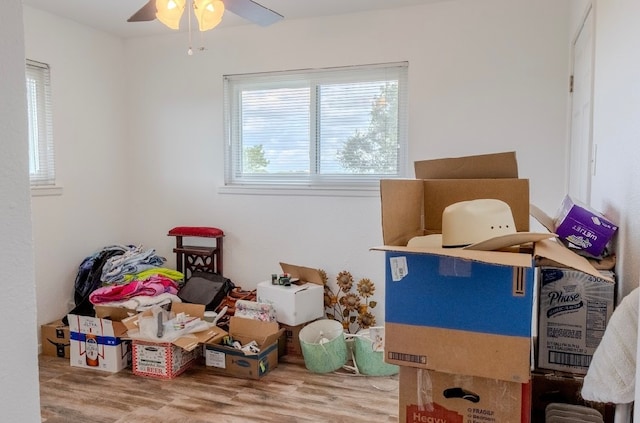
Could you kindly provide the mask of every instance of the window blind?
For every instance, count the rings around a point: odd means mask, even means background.
[[[26,84],[28,115],[29,155],[29,166],[31,186],[55,186],[55,175],[54,154],[52,132],[52,112],[50,85],[50,70],[49,65],[27,59],[26,70]]]
[[[407,129],[407,63],[399,63],[239,75],[224,76],[225,130],[226,143],[225,160],[226,185],[248,185],[334,187],[377,186],[380,178],[403,177],[406,169]]]

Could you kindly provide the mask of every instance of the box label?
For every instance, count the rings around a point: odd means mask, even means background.
[[[406,423],[463,423],[464,420],[462,415],[439,406],[438,404],[429,404],[429,406],[420,406],[413,404],[407,406],[406,415]]]
[[[568,269],[543,268],[540,273],[540,309],[538,367],[547,369],[567,371],[579,374],[586,374],[594,353],[604,334],[607,323],[613,311],[614,303],[614,284],[581,272]]]
[[[407,259],[403,255],[398,257],[393,257],[389,258],[392,281],[396,282],[401,280],[408,275],[408,270]]]
[[[206,349],[205,362],[206,366],[221,368],[223,369],[226,368],[226,354],[222,352]]]

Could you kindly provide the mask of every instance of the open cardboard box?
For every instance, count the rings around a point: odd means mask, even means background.
[[[324,285],[322,277],[320,273],[319,269],[317,269],[301,266],[280,262],[280,265],[284,273],[290,274],[294,278],[299,279],[298,284],[313,283],[313,284]]]
[[[205,343],[205,363],[206,367],[216,373],[243,378],[260,379],[278,365],[278,340],[284,332],[277,322],[266,322],[234,316],[231,316],[229,326],[229,334],[234,341],[239,341],[243,346],[252,341],[256,342],[260,351],[259,353],[246,353],[241,350],[222,344]]]
[[[187,351],[191,351],[205,342],[212,340],[219,342],[226,333],[224,330],[218,327],[211,327],[198,332],[188,334],[169,342]],[[172,303],[171,312],[177,314],[183,312],[189,316],[198,318],[204,321],[204,317],[205,305],[200,304],[180,303]],[[139,319],[146,317],[153,317],[153,310],[148,310],[124,319],[122,322],[125,326],[129,337],[136,337],[139,326]],[[140,340],[152,342],[166,342],[159,338],[146,338]]]
[[[169,342],[160,338],[143,338],[138,334],[140,318],[153,317],[153,310],[148,310],[125,319],[123,321],[128,330],[127,334],[132,338],[132,370],[135,375],[165,379],[175,378],[189,368],[202,353],[201,348],[196,348],[207,341],[212,342],[220,342],[227,332],[217,327],[210,327],[205,330],[187,334]],[[205,306],[200,304],[172,303],[171,312],[176,315],[182,312],[191,317],[195,317],[203,320]]]
[[[117,372],[129,366],[131,362],[131,343],[127,338],[127,329],[122,320],[130,316],[130,310],[114,307],[96,306],[96,317],[68,314],[70,346],[70,365],[76,367],[92,368],[109,372]]]
[[[324,316],[324,284],[320,271],[316,269],[284,263],[280,263],[283,272],[290,274],[294,278],[298,278],[299,282],[290,286],[276,285],[267,280],[257,284],[257,302],[270,304],[275,308],[277,321],[288,326],[297,326],[315,320]]]
[[[529,231],[529,186],[527,180],[517,178],[515,154],[482,155],[480,161],[491,163],[493,172],[504,168],[500,178],[479,179],[474,166],[475,157],[453,159],[452,167],[460,169],[456,179],[382,180],[380,185],[382,214],[383,246],[371,248],[385,252],[386,269],[385,328],[385,361],[394,364],[428,369],[443,372],[525,383],[530,380],[534,269],[536,257],[545,257],[563,265],[599,277],[600,273],[586,260],[555,241],[547,240],[536,243],[530,249],[513,252],[476,251],[457,249],[405,247],[412,237],[441,232],[443,208],[456,202],[484,198],[495,198],[505,201],[511,208],[518,232]],[[448,169],[447,159],[439,159],[436,166]],[[419,163],[423,169],[429,169],[429,160]]]

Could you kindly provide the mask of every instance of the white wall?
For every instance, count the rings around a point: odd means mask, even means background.
[[[63,188],[62,196],[33,197],[33,225],[35,252],[38,308],[38,321],[43,324],[60,318],[68,311],[78,266],[84,257],[107,245],[132,242],[125,228],[128,212],[125,200],[127,188],[126,182],[129,164],[126,133],[125,83],[123,62],[124,49],[122,40],[38,10],[24,7],[26,57],[50,64],[53,107],[53,125],[57,181]]]
[[[221,194],[218,190],[223,184],[222,75],[228,74],[409,60],[409,160],[516,150],[522,176],[531,180],[531,200],[552,214],[564,194],[564,178],[569,26],[568,2],[512,0],[458,0],[396,10],[304,20],[287,20],[267,28],[251,25],[217,29],[203,34],[206,51],[187,56],[188,39],[185,33],[122,41],[43,12],[25,8],[26,51],[31,58],[51,63],[54,101],[54,132],[63,196],[34,199],[34,235],[36,251],[39,323],[64,315],[73,291],[73,279],[82,258],[111,243],[137,243],[156,249],[174,265],[173,240],[165,234],[176,225],[211,225],[225,229],[225,274],[242,287],[251,288],[279,269],[279,260],[324,269],[332,279],[341,270],[350,270],[356,279],[367,277],[376,283],[376,300],[384,298],[384,266],[382,253],[368,251],[381,242],[379,197],[267,196]],[[375,310],[380,322],[384,319],[382,306]]]
[[[640,37],[640,27],[636,24],[640,18],[640,2],[633,0],[599,0],[596,4],[596,26],[593,141],[597,146],[596,171],[592,181],[592,205],[602,211],[620,226],[617,240],[618,274],[622,295],[626,295],[637,286],[640,273],[640,222],[637,217],[640,213],[640,191],[637,186],[640,179],[640,167],[637,162],[640,157],[640,83],[638,79],[640,72],[640,57],[637,53],[637,42]]]
[[[522,176],[531,179],[532,200],[553,213],[564,195],[564,178],[568,60],[568,3],[555,1],[461,0],[390,11],[283,22],[270,27],[246,26],[215,30],[203,35],[207,51],[187,56],[187,37],[183,34],[132,40],[126,43],[128,87],[131,122],[131,156],[136,163],[131,180],[134,185],[126,202],[135,210],[128,222],[130,233],[169,254],[174,241],[165,234],[174,225],[213,225],[225,229],[225,272],[233,281],[249,288],[278,270],[279,260],[325,269],[331,278],[345,268],[357,277],[369,277],[376,283],[378,295],[383,293],[383,254],[369,251],[369,247],[381,244],[379,197],[257,196],[222,194],[217,189],[223,185],[222,75],[230,74],[409,60],[409,132],[411,160],[511,150],[517,151]]]
[[[3,421],[33,423],[40,422],[38,378],[36,322],[36,307],[32,234],[30,215],[28,164],[28,142],[25,85],[25,58],[21,2],[4,2],[0,17],[0,115],[0,137],[2,141],[2,165],[0,169],[0,249],[0,278],[3,287],[0,299],[0,316],[3,322],[2,337],[4,342],[0,343],[0,413]]]

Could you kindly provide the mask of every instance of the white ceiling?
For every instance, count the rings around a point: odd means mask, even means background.
[[[148,0],[22,0],[23,4],[55,14],[123,38],[146,36],[165,33],[172,31],[157,21],[128,23],[127,19],[145,4]],[[255,0],[260,4],[281,14],[287,19],[294,19],[352,13],[373,10],[396,8],[428,3],[432,3],[444,0]],[[226,11],[221,27],[247,24],[251,22]],[[180,29],[186,29],[187,24],[183,24]]]

